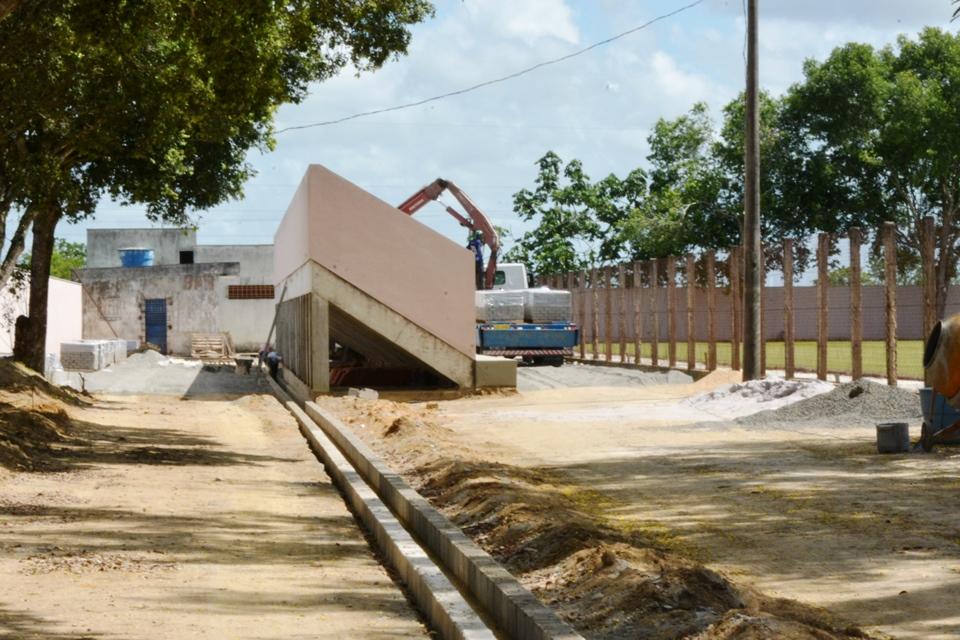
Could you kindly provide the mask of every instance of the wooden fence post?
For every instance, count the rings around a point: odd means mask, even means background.
[[[590,283],[592,291],[591,300],[592,298],[592,330],[591,334],[592,340],[592,360],[599,360],[599,308],[600,304],[599,297],[599,289],[598,270],[595,266],[591,271],[591,276]]]
[[[765,260],[762,260],[760,267],[760,309],[761,313],[760,318],[760,367],[759,372],[762,379],[766,374],[767,358],[766,318],[766,276]]]
[[[649,262],[649,266],[650,270],[649,275],[651,306],[650,304],[652,333],[651,344],[651,361],[653,366],[659,366],[659,321],[658,298],[659,289],[658,262],[655,258]]]
[[[667,301],[668,345],[668,361],[670,367],[676,367],[677,360],[676,353],[677,349],[676,340],[676,261],[675,256],[667,256],[666,261],[667,293]]]
[[[612,276],[612,267],[608,266],[604,268],[605,296],[605,329],[604,333],[605,355],[605,360],[612,363],[613,341],[613,299]]]
[[[818,311],[817,332],[817,377],[821,380],[826,380],[828,367],[827,357],[828,353],[828,283],[829,234],[824,233],[818,234],[817,263],[818,274],[817,281],[817,307]]]
[[[728,270],[730,281],[730,293],[729,297],[731,309],[731,369],[736,370],[741,370],[741,361],[740,346],[741,342],[740,329],[741,297],[740,293],[741,285],[740,277],[741,251],[739,247],[731,247],[728,256]]]
[[[896,308],[897,264],[895,238],[896,234],[896,227],[894,222],[885,222],[882,229],[885,267],[885,288],[886,334],[885,338],[886,346],[886,370],[888,385],[897,386],[897,346],[896,331],[897,327]]]
[[[850,261],[850,308],[851,326],[850,330],[851,338],[851,372],[853,380],[857,380],[863,377],[862,328],[861,254],[862,232],[859,227],[851,227],[848,232]]]
[[[641,364],[641,355],[643,324],[642,309],[642,264],[636,260],[633,264],[634,313],[634,362],[637,366]]]
[[[687,307],[686,311],[687,323],[687,368],[693,371],[696,367],[695,313],[695,292],[696,268],[695,257],[692,255],[686,255],[686,297]]]
[[[586,282],[587,274],[586,270],[581,270],[579,276],[579,297],[580,302],[579,315],[580,341],[579,348],[579,355],[581,359],[585,359],[586,353],[587,300],[587,295]]]
[[[618,267],[618,277],[619,299],[620,299],[619,308],[620,316],[619,321],[619,354],[621,363],[627,363],[627,300],[626,273],[625,264],[621,263]]]
[[[923,340],[924,346],[937,320],[935,284],[935,222],[933,216],[924,216],[922,223],[922,232],[921,236],[922,244],[921,258],[923,273],[922,281],[923,285]],[[930,385],[929,371],[925,369],[924,374],[925,384]]]
[[[784,343],[785,377],[791,380],[795,375],[794,312],[793,281],[793,239],[788,238],[783,240],[783,266],[784,288]]]
[[[716,321],[716,284],[715,251],[711,250],[706,253],[706,285],[708,321],[708,344],[707,369],[713,372],[717,367]]]

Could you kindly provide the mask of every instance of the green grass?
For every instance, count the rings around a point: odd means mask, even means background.
[[[897,342],[897,377],[918,379],[923,377],[922,359],[923,351],[923,340],[903,340]],[[863,341],[862,346],[864,375],[882,377],[886,375],[885,345],[883,341]],[[850,341],[828,341],[827,369],[831,373],[850,374],[852,363]],[[817,364],[817,343],[813,341],[796,341],[795,346],[795,366],[797,370],[815,371]],[[768,369],[782,370],[785,366],[784,342],[767,341],[766,364]],[[727,342],[717,342],[717,358],[719,366],[731,366],[731,344]],[[708,347],[707,342],[697,342],[695,348],[696,360],[701,364],[706,362]],[[683,367],[687,360],[687,342],[677,342],[677,363]],[[661,364],[667,364],[668,343],[663,341],[658,344],[658,355]],[[642,355],[646,358],[651,357],[651,345],[645,341],[641,346]],[[628,357],[633,358],[634,346],[631,340],[627,342]],[[614,355],[619,354],[619,342],[612,345]],[[592,353],[592,344],[588,341],[585,351],[588,355]],[[602,358],[604,346],[601,342],[600,349]]]

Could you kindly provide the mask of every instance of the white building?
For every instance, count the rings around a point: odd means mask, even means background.
[[[87,265],[79,273],[85,292],[83,303],[83,337],[90,339],[125,339],[152,343],[168,353],[188,355],[194,334],[226,334],[237,351],[256,351],[267,337],[275,307],[272,279],[273,245],[197,245],[195,231],[176,229],[92,229],[87,231]],[[145,259],[146,266],[123,266],[124,255]]]

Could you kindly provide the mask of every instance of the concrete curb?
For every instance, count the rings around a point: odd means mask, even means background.
[[[312,450],[346,498],[356,514],[371,533],[378,547],[406,584],[418,606],[442,638],[454,640],[492,640],[496,637],[428,554],[411,536],[324,433],[282,389],[277,383],[268,377],[270,385],[275,395],[295,417]]]
[[[525,588],[506,570],[412,488],[342,424],[337,417],[312,402],[305,402],[305,412],[318,423],[328,437],[336,444],[358,472],[392,510],[403,524],[411,531],[476,600],[506,637],[527,640],[584,640],[577,633]]]

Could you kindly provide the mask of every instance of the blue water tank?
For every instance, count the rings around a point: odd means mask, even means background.
[[[122,267],[146,267],[153,266],[154,262],[154,253],[152,249],[140,248],[127,248],[119,250]]]

